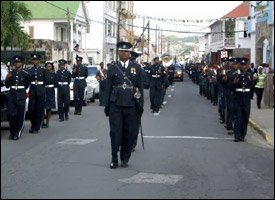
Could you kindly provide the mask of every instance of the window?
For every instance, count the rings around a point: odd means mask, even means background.
[[[61,27],[61,41],[64,41],[64,32],[65,32],[63,27],[62,29]]]
[[[112,22],[108,21],[107,22],[107,34],[108,36],[112,36]]]
[[[34,37],[34,26],[29,26],[29,35],[32,40]]]
[[[244,23],[244,38],[245,38],[249,37],[250,39],[250,34],[251,33],[247,34],[248,28],[248,23],[246,20]]]

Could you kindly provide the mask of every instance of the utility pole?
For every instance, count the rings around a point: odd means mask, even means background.
[[[143,56],[144,48],[144,34],[142,34],[142,54]],[[144,31],[145,21],[145,17],[143,15],[143,33]]]
[[[149,54],[150,48],[150,19],[148,22],[148,47],[147,58],[147,62],[149,62],[149,58],[150,52]]]
[[[117,10],[118,8],[117,12],[118,16],[117,31],[117,44],[120,40],[120,25],[121,11],[121,1],[118,1],[118,6]],[[118,54],[116,51],[116,61],[118,61]]]
[[[156,27],[155,38],[155,53],[157,57],[157,45],[158,47],[157,40],[157,32],[158,34],[157,27],[158,29],[157,25],[156,23]]]
[[[67,8],[67,24],[68,22],[67,26],[67,30],[68,28],[67,33],[68,42],[67,55],[67,60],[72,60],[71,57],[71,48],[70,50],[71,44],[71,34],[70,36],[71,31],[69,30],[71,30],[70,23],[70,15],[69,8]]]

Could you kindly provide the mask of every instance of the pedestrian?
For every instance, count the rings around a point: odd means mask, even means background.
[[[99,106],[104,106],[105,103],[104,98],[104,93],[106,86],[106,82],[105,80],[107,76],[107,71],[108,70],[104,69],[104,63],[102,62],[99,64],[100,68],[97,72],[96,74],[96,78],[99,82]]]
[[[27,71],[29,72],[30,78],[31,83],[29,91],[29,99],[28,110],[30,118],[31,123],[31,127],[29,131],[29,133],[37,134],[39,131],[41,127],[44,115],[45,101],[45,96],[46,92],[45,87],[45,79],[46,69],[41,67],[40,64],[41,55],[39,54],[33,53],[35,54],[31,54],[32,61],[33,63],[33,67]]]
[[[143,89],[142,70],[140,65],[133,63],[129,61],[132,44],[127,42],[120,42],[117,44],[119,61],[110,66],[107,72],[106,86],[105,97],[106,101],[105,112],[106,116],[109,116],[110,131],[112,155],[112,160],[109,168],[118,168],[118,152],[120,146],[121,148],[120,153],[121,167],[127,167],[131,154],[134,139],[137,128],[140,124],[137,120],[137,115],[141,115],[143,111]]]
[[[247,71],[252,74],[252,77],[254,77],[254,74],[258,72],[256,68],[254,67],[254,63],[251,63],[251,65],[249,69]],[[254,81],[250,89],[251,99],[252,101],[254,98],[255,84],[257,82]]]
[[[17,55],[13,57],[15,69],[11,71],[10,70],[8,65],[8,73],[6,77],[5,84],[6,87],[11,89],[10,90],[8,97],[7,109],[8,117],[10,128],[10,134],[9,139],[12,140],[18,140],[20,137],[22,133],[24,126],[25,113],[26,99],[27,95],[26,94],[26,90],[29,86],[30,82],[29,74],[24,70],[23,69],[22,64],[24,60],[24,58],[20,56]]]
[[[266,83],[266,75],[267,74],[263,73],[263,68],[264,67],[260,66],[258,68],[258,73],[255,73],[253,78],[256,83],[255,87],[255,91],[257,98],[257,105],[258,109],[261,109],[261,104],[263,93]]]
[[[46,71],[45,78],[45,88],[46,92],[45,103],[45,114],[42,126],[42,128],[49,128],[49,122],[51,115],[51,109],[55,109],[56,108],[55,95],[55,88],[56,76],[54,68],[54,63],[51,61],[46,61],[45,64]],[[45,121],[46,119],[46,123]]]
[[[60,122],[64,121],[64,116],[66,121],[67,120],[69,119],[68,111],[69,113],[70,95],[70,85],[69,87],[71,80],[71,73],[66,69],[66,65],[67,61],[63,59],[61,59],[57,62],[59,62],[59,69],[56,73],[56,84],[55,84],[58,89],[58,108],[59,120]]]
[[[252,77],[251,73],[247,72],[247,63],[248,59],[244,58],[238,58],[239,66],[239,68],[238,73],[234,73],[234,87],[235,89],[234,94],[234,98],[236,110],[236,119],[234,127],[235,142],[244,141],[245,137],[247,133],[247,129],[250,113],[251,99],[250,92],[250,88],[253,81],[253,77]]]
[[[150,99],[151,105],[150,107],[152,111],[153,114],[154,112],[154,115],[159,115],[159,111],[161,104],[162,87],[164,78],[163,78],[165,74],[164,71],[165,70],[163,66],[161,65],[160,64],[159,57],[155,57],[153,60],[154,64],[151,66],[150,71],[151,78],[150,85]]]
[[[75,79],[73,85],[74,104],[75,108],[74,115],[81,115],[83,103],[85,89],[87,85],[86,79],[88,76],[88,69],[87,67],[82,65],[82,62],[83,58],[77,55],[76,58],[77,65],[74,65],[72,72],[72,78],[74,78]]]

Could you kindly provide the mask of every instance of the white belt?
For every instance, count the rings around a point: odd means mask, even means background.
[[[152,75],[152,77],[157,78],[161,77],[161,75]]]
[[[238,88],[234,91],[241,92],[250,92],[250,89],[246,89]]]
[[[51,88],[55,86],[52,84],[44,86],[47,88]]]
[[[85,77],[76,77],[76,79],[85,79]]]
[[[16,90],[19,89],[25,89],[25,86],[11,86],[11,88]]]
[[[43,85],[45,83],[42,81],[32,81],[31,84],[38,85]]]
[[[68,85],[68,82],[58,82],[59,85]]]

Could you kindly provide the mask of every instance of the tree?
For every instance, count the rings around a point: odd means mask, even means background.
[[[20,22],[23,21],[28,21],[30,20],[32,16],[31,11],[27,9],[24,3],[16,1],[1,1],[1,46],[3,46],[5,51],[7,46],[11,46],[11,48],[16,47],[18,47],[24,49],[28,48],[30,44],[30,39],[27,33],[26,33],[22,30],[21,29]]]

